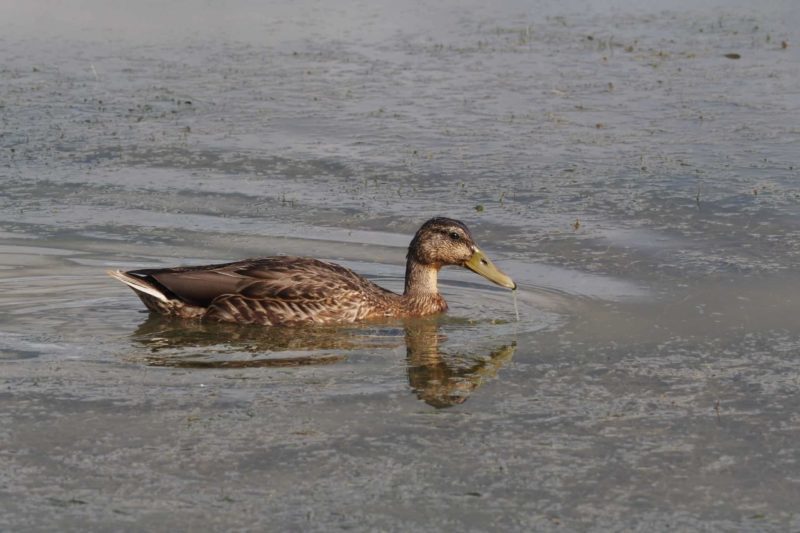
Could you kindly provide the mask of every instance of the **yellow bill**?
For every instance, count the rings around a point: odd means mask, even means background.
[[[494,265],[483,252],[476,248],[470,259],[466,262],[464,266],[491,281],[499,285],[513,290],[516,289],[516,284],[511,278],[494,266]]]

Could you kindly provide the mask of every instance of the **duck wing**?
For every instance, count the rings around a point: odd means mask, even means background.
[[[171,300],[177,300],[193,306],[206,307],[218,296],[235,292],[245,278],[235,272],[237,265],[247,264],[247,260],[241,262],[191,267],[180,267],[160,269],[145,269],[129,271],[124,274],[135,277],[156,288],[167,298]]]
[[[137,277],[156,287],[169,298],[174,298],[191,305],[207,309],[205,316],[212,319],[245,323],[273,324],[348,322],[364,318],[390,293],[348,269],[336,264],[309,258],[277,256],[214,265],[131,271],[126,274]]]

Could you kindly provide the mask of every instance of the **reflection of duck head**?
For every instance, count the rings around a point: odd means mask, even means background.
[[[149,353],[144,358],[144,363],[151,366],[191,368],[232,368],[301,366],[336,363],[347,359],[341,351],[392,349],[397,347],[400,335],[378,336],[369,334],[369,330],[350,326],[290,328],[284,327],[264,328],[221,323],[191,322],[152,315],[132,335],[136,343],[147,348]],[[477,354],[450,354],[442,351],[440,347],[446,340],[436,319],[424,318],[393,322],[379,326],[382,330],[403,328],[407,354],[407,373],[410,386],[419,398],[433,407],[441,408],[463,403],[483,381],[496,375],[498,371],[512,356],[515,350],[515,343],[500,346],[482,357]],[[217,357],[197,351],[203,348],[210,348]],[[219,357],[231,352],[239,354],[235,359]],[[241,351],[253,354],[250,359],[241,359]]]
[[[434,322],[429,321],[421,322],[406,327],[407,363],[409,383],[419,399],[436,408],[443,408],[464,403],[471,393],[481,385],[484,379],[495,376],[501,367],[512,357],[516,347],[516,343],[501,346],[479,359],[474,355],[449,354],[439,350],[439,343],[445,339]]]

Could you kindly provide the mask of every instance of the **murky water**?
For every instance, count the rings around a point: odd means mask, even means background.
[[[207,3],[184,0],[167,6],[90,2],[74,6],[0,4],[0,400],[0,530],[235,529],[316,530],[795,530],[800,528],[800,350],[798,260],[800,256],[800,51],[800,12],[792,2],[546,2],[479,2]],[[452,311],[443,317],[309,330],[278,330],[194,324],[149,317],[131,291],[106,276],[105,269],[204,263],[283,253],[337,260],[395,291],[402,287],[405,247],[419,224],[434,214],[463,219],[496,263],[518,281],[519,323],[511,296],[467,271],[444,270],[440,282]]]

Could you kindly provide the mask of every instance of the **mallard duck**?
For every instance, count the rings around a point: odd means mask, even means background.
[[[309,324],[347,323],[376,318],[421,316],[447,311],[447,304],[437,288],[438,271],[445,265],[463,266],[506,288],[515,289],[517,284],[512,279],[495,267],[475,243],[468,228],[459,221],[447,218],[433,218],[424,223],[414,236],[408,249],[404,291],[402,295],[380,287],[349,269],[337,264],[310,258],[275,256],[214,265],[123,271],[108,271],[109,275],[132,288],[149,310],[166,315],[188,318],[270,326],[295,326]]]

